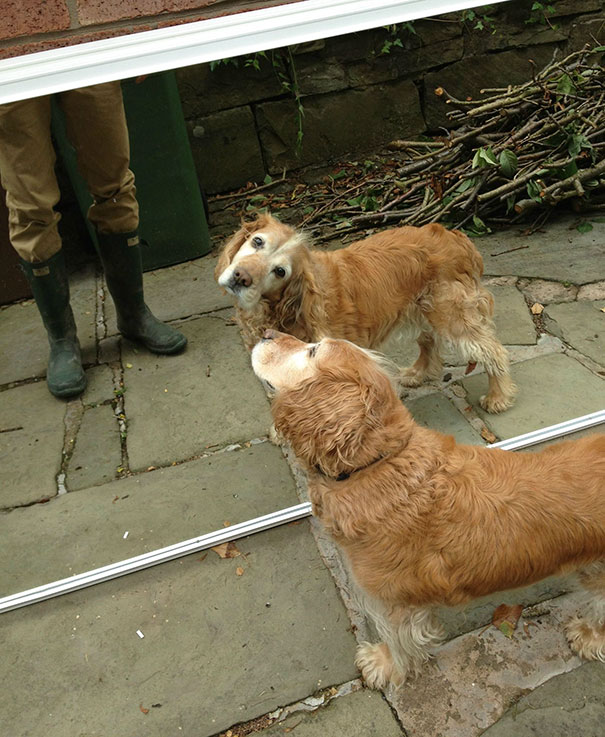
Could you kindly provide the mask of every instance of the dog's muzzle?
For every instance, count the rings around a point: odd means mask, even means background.
[[[236,292],[249,287],[254,283],[251,275],[246,269],[239,267],[234,270],[228,283],[226,286],[234,292]]]

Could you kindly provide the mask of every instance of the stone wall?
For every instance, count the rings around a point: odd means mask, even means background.
[[[392,140],[442,131],[449,126],[446,103],[433,92],[441,85],[457,98],[475,97],[486,87],[502,87],[531,79],[532,69],[546,65],[557,51],[561,55],[594,40],[605,44],[604,0],[553,0],[554,13],[531,24],[533,0],[519,0],[474,11],[478,16],[470,22],[455,14],[414,22],[411,28],[381,29],[305,44],[273,56],[244,58],[213,66],[205,64],[177,71],[177,77],[194,156],[202,184],[209,194],[237,188],[249,181],[262,182],[267,175],[373,151]],[[278,75],[289,80],[298,91],[304,112],[302,148],[297,152],[296,142],[298,130],[297,107],[292,94],[284,90]],[[485,13],[491,18],[482,31],[474,26]]]

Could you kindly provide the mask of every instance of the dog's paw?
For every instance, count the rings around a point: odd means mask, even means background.
[[[494,396],[489,394],[481,396],[479,402],[481,407],[488,412],[494,414],[502,412],[511,407],[513,403],[513,398],[508,398],[500,394]]]
[[[407,387],[418,387],[424,382],[425,378],[424,373],[419,371],[412,366],[401,370],[399,377],[399,385]]]
[[[271,443],[279,447],[285,444],[285,440],[281,434],[279,433],[274,424],[272,424],[269,429],[268,433],[268,437]]]
[[[356,667],[359,669],[367,686],[377,690],[386,688],[389,682],[396,686],[402,685],[403,679],[397,671],[394,666],[390,651],[385,643],[373,644],[366,642],[362,642],[358,647],[355,662]]]
[[[567,640],[572,650],[581,657],[587,660],[597,660],[605,663],[605,626],[602,625],[596,628],[584,619],[580,617],[575,617],[568,624],[566,630]]]

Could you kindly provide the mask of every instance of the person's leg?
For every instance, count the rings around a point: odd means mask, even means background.
[[[55,155],[50,136],[50,98],[46,96],[37,98],[0,105],[0,178],[6,193],[6,202],[9,213],[9,230],[11,243],[22,259],[28,262],[45,261],[60,250],[61,243],[57,228],[60,215],[53,210],[61,197],[54,173]]]
[[[138,206],[133,174],[129,168],[129,142],[120,84],[113,82],[63,93],[60,99],[65,113],[68,137],[76,149],[79,167],[86,180],[94,201],[87,215],[97,230],[100,254],[105,272],[108,287],[116,306],[119,331],[127,337],[140,342],[155,353],[174,353],[182,349],[187,342],[184,335],[154,317],[144,300],[141,253],[138,235]]]
[[[50,137],[50,98],[43,97],[0,105],[0,178],[7,193],[6,200],[9,213],[9,232],[12,245],[20,256],[22,268],[31,286],[34,297],[48,335],[50,351],[47,373],[47,382],[50,390],[55,396],[66,397],[80,394],[86,386],[86,379],[81,363],[81,356],[74,318],[69,302],[69,287],[57,224],[60,216],[54,209],[60,195],[54,172],[55,154]]]

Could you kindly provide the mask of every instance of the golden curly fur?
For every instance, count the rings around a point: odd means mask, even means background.
[[[286,439],[306,469],[313,511],[344,551],[383,640],[379,645],[361,644],[356,661],[369,685],[378,687],[401,682],[429,657],[429,648],[440,641],[442,633],[431,612],[436,605],[460,605],[487,594],[529,584],[554,574],[575,570],[592,597],[582,617],[570,622],[567,632],[571,647],[585,658],[605,661],[605,434],[559,443],[538,452],[513,452],[459,444],[450,436],[418,426],[397,397],[391,376],[374,354],[343,340],[324,339],[318,344],[306,344],[291,336],[270,330],[252,352],[255,374],[277,392],[271,408],[276,429]]]
[[[488,376],[488,393],[479,401],[488,412],[500,412],[512,404],[516,391],[510,376],[507,352],[496,338],[492,321],[493,297],[480,283],[483,267],[482,259],[470,240],[460,231],[449,231],[438,224],[393,229],[378,233],[339,250],[327,252],[309,248],[303,234],[268,215],[261,215],[255,222],[244,224],[223,247],[215,272],[217,282],[236,298],[237,315],[247,347],[251,349],[267,328],[282,330],[308,342],[327,336],[346,339],[366,348],[379,348],[394,331],[407,324],[417,329],[420,354],[414,365],[403,371],[399,381],[404,385],[417,386],[426,379],[440,378],[442,369],[441,349],[444,344],[453,346],[464,361],[483,364]]]

